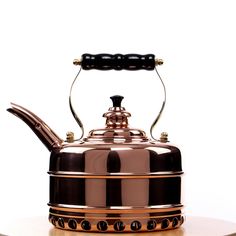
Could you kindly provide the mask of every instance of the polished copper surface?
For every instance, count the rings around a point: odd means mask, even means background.
[[[112,107],[103,115],[106,119],[106,128],[91,130],[87,137],[82,140],[74,140],[72,132],[67,133],[67,141],[62,141],[53,131],[51,135],[51,129],[34,114],[20,106],[14,104],[10,111],[24,120],[32,129],[36,129],[35,133],[40,132],[40,139],[45,138],[44,143],[48,142],[46,146],[52,148],[50,159],[49,171],[50,179],[49,220],[56,228],[89,232],[138,232],[171,229],[179,227],[184,221],[182,200],[181,199],[182,176],[181,155],[179,149],[168,142],[167,135],[163,133],[161,142],[149,140],[143,130],[129,128],[128,119],[131,115],[122,107]]]
[[[109,111],[104,114],[103,117],[106,117],[106,128],[127,128],[128,126],[128,117],[132,116],[131,115],[130,113],[125,111],[125,108],[121,107],[113,107],[109,108]]]
[[[106,120],[104,128],[91,130],[87,137],[75,141],[73,132],[68,132],[65,142],[60,138],[39,118],[34,114],[21,106],[14,104],[7,110],[22,119],[35,133],[51,153],[48,173],[50,177],[49,220],[56,228],[78,231],[91,232],[139,232],[163,230],[177,228],[184,222],[182,198],[182,166],[180,150],[169,142],[167,133],[162,133],[160,141],[149,139],[143,130],[129,127],[128,118],[132,115],[121,106],[122,96],[117,95],[111,97],[113,105],[103,116]],[[144,67],[150,70],[154,65],[152,55],[144,60],[149,63]],[[151,127],[151,133],[162,112],[165,102],[164,102],[160,113]],[[83,131],[82,123],[71,108],[72,112]],[[136,68],[141,68],[139,63],[135,62]],[[104,55],[96,59],[104,60]],[[119,55],[116,55],[116,60],[119,60]],[[133,61],[130,54],[128,59]]]
[[[49,172],[50,178],[50,212],[49,221],[57,227],[66,229],[82,231],[117,232],[138,232],[171,229],[179,227],[184,222],[183,213],[183,207],[181,197],[182,176],[181,157],[179,149],[168,142],[166,133],[163,135],[164,139],[159,142],[149,140],[144,131],[137,129],[133,129],[129,128],[128,119],[131,115],[122,107],[112,107],[103,115],[106,119],[106,127],[102,129],[98,129],[90,131],[88,136],[81,141],[72,143],[65,144],[58,152],[52,152],[50,160],[50,168]],[[70,162],[66,161],[70,157]]]

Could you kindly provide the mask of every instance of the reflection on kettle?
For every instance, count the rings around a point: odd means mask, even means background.
[[[181,154],[179,149],[168,142],[167,135],[163,134],[160,140],[150,139],[142,129],[130,129],[128,119],[131,115],[121,104],[124,97],[117,95],[111,97],[113,104],[103,116],[107,120],[104,128],[91,130],[85,138],[74,140],[73,134],[69,133],[65,142],[35,114],[19,105],[14,104],[7,110],[20,118],[30,127],[51,153],[49,171],[50,179],[49,220],[56,228],[72,230],[66,231],[52,229],[49,235],[74,235],[73,231],[96,232],[129,232],[152,231],[178,228],[184,221],[181,198],[181,181],[182,175]],[[154,70],[157,64],[161,64],[160,60],[155,60],[154,54],[142,55],[132,54],[124,55],[118,54],[114,55],[106,54],[93,55],[84,54],[81,60],[74,63],[81,65],[81,68],[86,70],[93,69],[107,70],[112,69],[119,70],[123,69],[130,70],[136,70],[141,69]],[[72,113],[83,131],[83,126],[70,103]],[[160,113],[150,129],[157,123]],[[180,236],[182,231],[179,228]],[[167,233],[162,235],[171,235]]]

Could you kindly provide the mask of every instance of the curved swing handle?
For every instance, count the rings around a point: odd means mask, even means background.
[[[153,54],[139,55],[141,54],[125,54],[127,55],[119,54],[83,54],[81,59],[75,59],[73,63],[75,65],[81,65],[80,69],[73,82],[71,86],[69,98],[69,103],[70,109],[74,118],[81,128],[82,132],[80,139],[82,139],[84,134],[84,130],[83,125],[81,121],[74,110],[71,99],[72,89],[82,69],[87,70],[95,69],[100,70],[130,70],[132,71],[144,69],[145,70],[155,70],[156,73],[161,82],[163,88],[164,94],[164,99],[160,110],[158,115],[151,126],[150,131],[151,136],[154,140],[158,140],[153,136],[153,130],[156,124],[159,120],[164,109],[166,101],[166,89],[163,81],[156,68],[157,65],[162,65],[163,61],[160,59],[155,59],[155,55]]]
[[[77,59],[73,61],[75,65],[81,65],[82,69],[87,70],[95,69],[100,70],[132,70],[130,71],[137,70],[154,70],[155,66],[163,64],[163,61],[160,59],[155,59],[155,55],[153,54],[139,55],[141,54],[95,54],[97,55],[91,54],[83,54],[80,60]]]

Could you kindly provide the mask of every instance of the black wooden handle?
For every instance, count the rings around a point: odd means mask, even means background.
[[[153,70],[155,67],[155,55],[151,54],[142,55],[136,54],[125,54],[127,55],[119,54],[95,54],[97,55],[89,54],[83,54],[82,57],[81,65],[84,70],[96,69],[99,70],[123,70],[121,69],[128,70],[138,70],[142,69],[147,70]]]

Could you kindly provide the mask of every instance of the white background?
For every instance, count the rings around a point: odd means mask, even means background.
[[[184,0],[173,1],[145,0],[126,0],[112,1],[108,0],[64,1],[59,0],[55,1],[10,0],[0,2],[0,143],[1,147],[0,160],[0,223],[7,219],[30,216],[47,215],[48,209],[47,205],[49,188],[48,173],[49,153],[29,128],[21,121],[5,111],[11,101],[26,107],[38,115],[63,138],[68,130],[73,130],[78,137],[80,131],[69,111],[68,100],[70,86],[78,70],[71,62],[84,53],[153,53],[166,63],[159,69],[167,88],[167,106],[154,135],[158,135],[162,131],[167,131],[171,141],[179,146],[182,152],[185,184],[184,199],[186,214],[213,217],[236,222],[236,171],[235,137],[236,127],[235,123],[236,79],[236,27],[235,0],[196,1]],[[157,114],[163,97],[160,85],[153,72],[104,72],[81,72],[81,79],[74,91],[74,104],[87,130],[103,126],[104,120],[101,116],[111,104],[108,97],[117,93],[125,96],[124,107],[133,114],[130,122],[132,126],[142,128],[148,131],[151,123]]]

